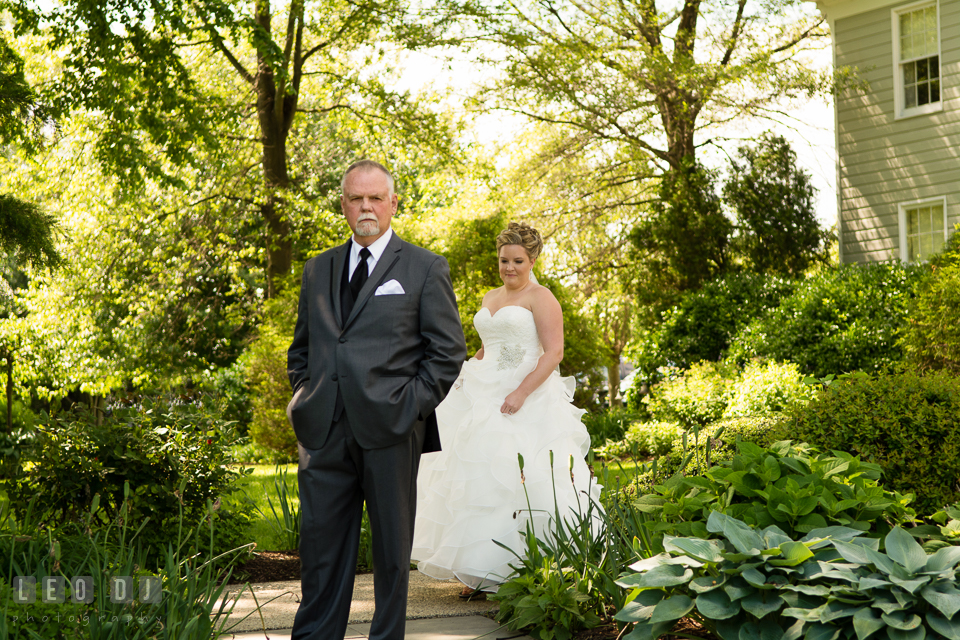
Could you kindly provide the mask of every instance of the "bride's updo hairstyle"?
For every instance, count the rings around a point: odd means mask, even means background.
[[[496,246],[498,255],[501,248],[506,245],[522,245],[531,261],[535,260],[540,253],[543,247],[543,241],[541,236],[537,230],[526,224],[511,222],[508,227],[499,234],[496,239]]]

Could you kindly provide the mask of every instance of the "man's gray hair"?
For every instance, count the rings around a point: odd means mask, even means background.
[[[385,174],[388,180],[389,192],[392,196],[394,192],[394,178],[390,171],[383,165],[375,161],[367,159],[363,159],[353,163],[347,168],[342,177],[341,182],[341,193],[344,190],[346,178],[352,171],[357,170],[369,171],[370,170],[378,170]]]

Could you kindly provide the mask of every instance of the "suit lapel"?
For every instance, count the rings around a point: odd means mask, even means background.
[[[347,258],[349,254],[350,240],[348,240],[346,244],[341,246],[333,253],[331,275],[332,280],[330,290],[332,291],[334,315],[338,325],[342,325],[341,292],[343,273],[346,267]],[[341,326],[341,330],[345,327]]]
[[[403,243],[394,231],[387,246],[360,292],[349,317],[345,323],[343,329],[347,328],[357,316],[377,288],[399,259]]]

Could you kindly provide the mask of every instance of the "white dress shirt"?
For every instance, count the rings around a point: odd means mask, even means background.
[[[368,269],[368,275],[372,274],[377,263],[384,252],[393,234],[392,228],[388,228],[384,234],[368,247],[367,247],[371,254],[367,259]],[[348,280],[352,277],[360,258],[359,255],[360,251],[363,247],[357,243],[356,238],[352,236],[349,263],[349,275]]]

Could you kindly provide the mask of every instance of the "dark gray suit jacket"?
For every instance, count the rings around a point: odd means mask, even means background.
[[[394,233],[357,299],[349,318],[342,323],[340,291],[350,243],[335,247],[305,262],[294,338],[288,352],[288,372],[294,395],[286,410],[299,441],[307,448],[320,449],[326,440],[333,420],[338,385],[343,398],[344,409],[358,444],[366,450],[390,446],[409,438],[415,429],[424,429],[424,452],[440,450],[434,411],[457,377],[467,350],[446,259],[402,240]],[[379,286],[395,279],[405,292],[397,295],[373,295]]]

